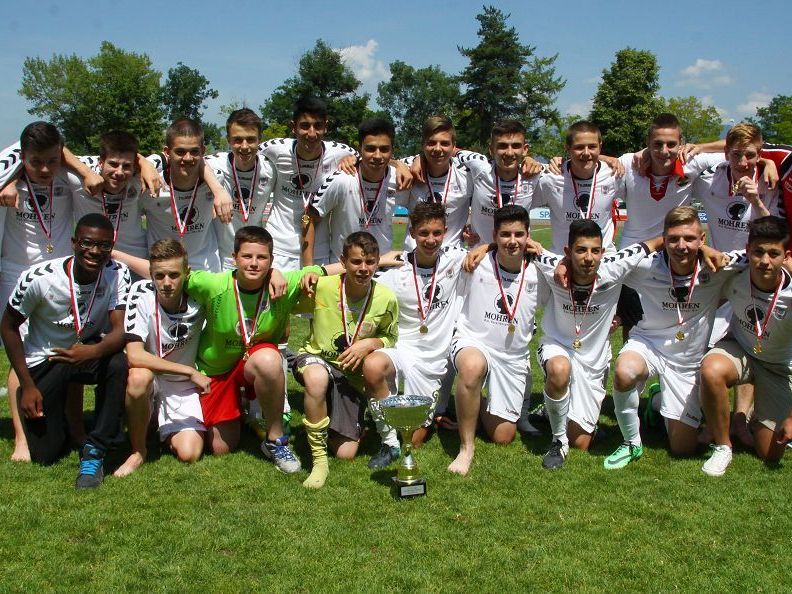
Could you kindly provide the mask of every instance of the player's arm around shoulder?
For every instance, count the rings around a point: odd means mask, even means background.
[[[185,292],[198,303],[205,306],[217,295],[227,289],[229,285],[231,276],[230,271],[216,273],[203,270],[199,270],[190,272],[185,285]]]

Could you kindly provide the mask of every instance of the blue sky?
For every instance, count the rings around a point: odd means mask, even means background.
[[[30,56],[49,58],[54,54],[95,55],[104,39],[127,50],[146,53],[163,73],[180,61],[202,72],[221,95],[207,110],[207,118],[220,122],[219,106],[238,100],[256,109],[276,86],[294,74],[299,57],[321,37],[335,48],[343,49],[347,61],[374,97],[377,82],[387,78],[389,62],[399,59],[418,68],[434,64],[453,74],[467,65],[456,47],[476,45],[477,15],[483,3],[464,0],[412,1],[374,3],[301,1],[257,2],[246,0],[177,2],[41,1],[16,3],[12,12],[7,6],[0,28],[0,72],[5,82],[0,89],[0,144],[10,143],[31,118],[26,101],[18,95],[24,58]],[[732,1],[642,2],[634,0],[542,2],[509,0],[495,4],[511,17],[508,22],[518,30],[522,42],[535,46],[537,55],[546,56],[558,53],[557,72],[568,81],[557,102],[562,112],[586,112],[604,68],[609,67],[617,50],[627,46],[654,51],[661,67],[661,94],[667,96],[695,95],[718,108],[726,121],[750,115],[777,94],[792,94],[792,69],[786,63],[790,48],[783,45],[792,24],[788,2],[774,0],[751,4]]]

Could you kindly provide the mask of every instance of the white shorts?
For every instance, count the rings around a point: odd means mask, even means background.
[[[275,253],[273,256],[273,262],[272,267],[277,269],[282,272],[287,272],[299,270],[301,267],[301,258]]]
[[[421,353],[401,347],[397,347],[378,349],[384,354],[390,358],[396,370],[396,386],[390,386],[393,394],[401,378],[404,382],[404,395],[419,395],[432,396],[437,404],[437,393],[440,389],[442,379],[446,373],[447,361],[445,357],[438,361],[432,361],[421,358]]]
[[[598,369],[594,369],[582,363],[573,350],[563,346],[554,341],[542,340],[537,355],[537,359],[546,379],[545,363],[554,357],[564,357],[570,362],[571,372],[569,391],[570,395],[570,401],[568,419],[573,421],[589,434],[594,433],[598,423],[601,407],[606,394],[605,385],[609,366]]]
[[[177,381],[155,375],[152,390],[152,399],[156,402],[158,423],[161,441],[165,441],[169,436],[185,430],[206,431],[203,421],[203,415],[197,386],[190,381]]]
[[[524,397],[527,377],[530,373],[529,357],[513,358],[506,358],[475,341],[464,338],[457,338],[452,341],[451,347],[452,359],[455,370],[459,373],[456,361],[458,353],[464,348],[474,348],[484,356],[487,364],[487,371],[484,383],[487,393],[487,412],[514,423],[519,419]]]
[[[787,418],[792,412],[792,375],[787,367],[765,363],[747,354],[744,350],[734,339],[727,339],[719,342],[714,349],[710,350],[705,357],[714,354],[719,354],[728,358],[737,370],[738,384],[751,383],[755,385],[753,418],[771,431],[775,431],[776,424]]]
[[[634,352],[643,358],[649,371],[649,376],[658,375],[661,391],[661,404],[660,413],[664,418],[678,421],[695,428],[701,424],[702,416],[697,381],[699,367],[691,368],[681,368],[669,363],[656,349],[639,339],[629,339],[622,348],[619,354],[627,352]]]

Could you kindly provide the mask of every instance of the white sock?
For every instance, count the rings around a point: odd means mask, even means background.
[[[622,392],[614,389],[612,394],[614,403],[614,407],[619,427],[622,433],[624,441],[636,446],[642,445],[639,429],[640,429],[640,422],[638,414],[639,398],[639,392],[637,388],[634,388],[628,392]]]
[[[544,402],[554,440],[559,440],[563,445],[568,445],[567,428],[567,418],[569,409],[570,399],[569,390],[558,400],[553,399],[544,391]]]
[[[393,447],[399,447],[400,443],[399,443],[397,431],[386,423],[383,415],[377,413],[376,409],[372,407],[371,409],[376,428],[381,438],[383,444]]]
[[[290,413],[292,409],[288,400],[288,364],[284,352],[288,347],[288,343],[282,343],[278,345],[278,349],[282,359],[282,367],[284,375],[284,406],[283,413]]]

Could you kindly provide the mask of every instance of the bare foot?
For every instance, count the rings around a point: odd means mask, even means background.
[[[124,477],[130,475],[142,465],[144,464],[145,458],[140,452],[133,452],[127,459],[113,474],[115,477]]]
[[[468,474],[473,458],[473,450],[468,451],[466,450],[461,450],[456,458],[448,467],[448,471],[465,476]]]
[[[31,457],[27,442],[15,442],[15,448],[10,458],[12,461],[19,462],[31,462]]]
[[[744,413],[734,413],[730,430],[730,437],[737,440],[747,447],[753,449],[755,444],[754,438],[750,430]]]

